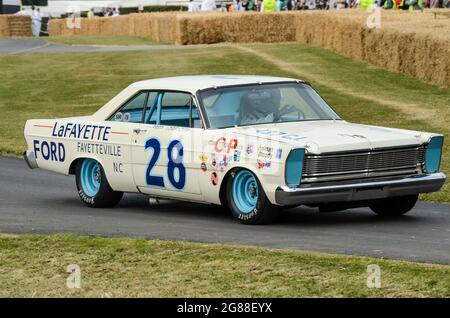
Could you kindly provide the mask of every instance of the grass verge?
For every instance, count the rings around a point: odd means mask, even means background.
[[[442,278],[450,277],[450,266],[412,263],[408,262],[358,257],[214,244],[206,244],[121,238],[101,238],[71,235],[14,235],[0,234],[0,297],[217,297],[450,297],[450,280]],[[69,264],[77,264],[81,271],[81,289],[69,289],[66,284],[68,275],[66,269]],[[381,272],[381,288],[367,288],[368,275],[367,266],[371,264],[379,265]]]
[[[442,166],[443,171],[450,175],[450,129],[447,122],[450,117],[450,89],[441,88],[392,72],[388,71],[338,55],[327,50],[294,43],[258,44],[246,46],[176,50],[162,50],[142,52],[78,53],[39,53],[15,55],[0,55],[0,67],[2,71],[0,82],[0,111],[5,119],[0,122],[0,155],[20,155],[25,147],[22,128],[27,118],[49,118],[89,114],[95,111],[127,85],[138,80],[167,76],[198,74],[259,74],[302,78],[310,81],[341,116],[348,121],[416,130],[442,133],[446,136]],[[442,191],[421,197],[427,200],[450,203],[450,187],[447,181]]]

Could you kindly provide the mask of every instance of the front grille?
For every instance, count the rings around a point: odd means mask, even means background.
[[[316,181],[360,177],[369,177],[379,175],[388,175],[417,173],[424,161],[424,153],[425,149],[423,146],[406,148],[384,149],[367,151],[351,152],[316,155],[306,155],[303,167],[302,182],[307,181]]]

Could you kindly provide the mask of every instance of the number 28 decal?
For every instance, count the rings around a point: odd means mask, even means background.
[[[179,190],[185,187],[186,179],[186,169],[182,162],[183,160],[183,144],[178,140],[172,140],[169,144],[167,148],[168,163],[167,166],[167,173],[169,181],[173,187]],[[152,170],[159,158],[161,150],[161,145],[158,139],[154,138],[150,138],[145,143],[145,152],[149,149],[153,149],[153,154],[149,161],[146,173],[146,184],[161,187],[165,187],[164,178],[161,176],[150,175]],[[176,156],[173,156],[174,150],[175,149]],[[175,172],[179,172],[176,177]]]

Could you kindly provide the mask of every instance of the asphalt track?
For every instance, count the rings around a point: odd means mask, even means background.
[[[406,215],[390,219],[379,218],[368,209],[358,209],[342,212],[319,214],[315,209],[301,208],[286,210],[278,224],[259,226],[245,226],[234,220],[226,211],[208,205],[171,201],[163,201],[158,204],[153,200],[149,201],[144,195],[126,194],[118,207],[111,209],[93,209],[84,206],[78,197],[73,176],[63,176],[37,169],[31,171],[21,159],[0,157],[0,233],[76,233],[86,235],[143,237],[150,239],[175,240],[216,243],[226,243],[358,255],[365,255],[383,258],[400,259],[423,262],[450,264],[450,205],[425,203],[419,203],[415,209]]]
[[[176,49],[204,48],[212,45],[136,45],[118,46],[86,45],[76,45],[54,44],[42,39],[0,39],[0,54],[12,54],[58,52],[102,52],[125,51],[132,51]],[[221,46],[219,44],[214,46]]]

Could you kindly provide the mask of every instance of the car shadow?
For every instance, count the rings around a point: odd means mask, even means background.
[[[281,216],[276,223],[277,225],[288,226],[320,226],[337,225],[360,224],[374,224],[378,225],[404,223],[412,224],[423,220],[420,216],[414,214],[414,210],[407,215],[391,217],[380,217],[367,208],[351,209],[337,212],[319,213],[318,208],[300,207],[283,210]],[[148,213],[169,215],[175,219],[178,217],[182,218],[189,217],[200,219],[214,220],[229,223],[239,223],[231,215],[228,209],[220,206],[179,201],[169,200],[155,200],[139,194],[126,194],[121,202],[116,208],[121,210],[148,215]]]

